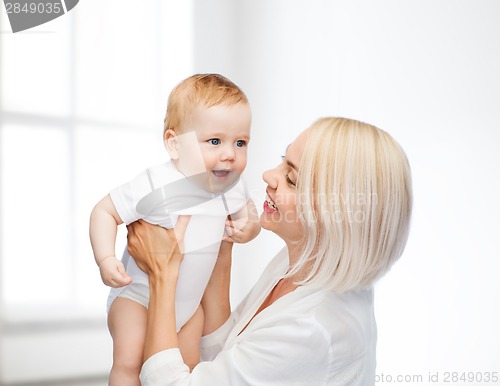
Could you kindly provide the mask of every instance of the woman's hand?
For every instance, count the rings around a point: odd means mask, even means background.
[[[169,230],[156,225],[152,225],[140,220],[127,226],[128,230],[128,251],[135,259],[139,267],[148,274],[150,289],[150,294],[144,351],[144,361],[156,353],[167,349],[179,347],[178,337],[176,331],[175,306],[175,292],[179,267],[183,257],[183,244],[185,231],[190,218],[189,216],[179,216],[176,226]]]
[[[182,261],[184,249],[184,237],[186,229],[191,216],[179,216],[176,226],[172,229],[168,230],[160,226],[147,223],[141,220],[132,223],[127,226],[128,232],[128,251],[134,258],[139,268],[150,276],[161,276],[166,270],[177,274],[180,262]]]

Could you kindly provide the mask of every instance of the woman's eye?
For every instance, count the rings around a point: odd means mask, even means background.
[[[219,145],[221,143],[220,139],[216,138],[211,138],[213,139],[209,139],[208,142],[213,145]]]
[[[296,183],[295,183],[290,179],[288,175],[287,174],[286,179],[287,183],[293,186],[296,186]]]
[[[237,142],[236,140],[236,146],[241,147],[245,146],[246,145],[246,141],[242,140],[238,140]]]

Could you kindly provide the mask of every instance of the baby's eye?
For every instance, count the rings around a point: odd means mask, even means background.
[[[220,139],[216,138],[211,138],[213,139],[209,139],[208,142],[213,145],[219,145],[221,143]]]
[[[244,147],[246,145],[246,141],[242,140],[238,140],[237,142],[236,140],[236,146],[240,147]]]

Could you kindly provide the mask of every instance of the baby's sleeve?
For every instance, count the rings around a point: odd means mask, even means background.
[[[140,200],[152,191],[150,180],[147,170],[145,170],[137,176],[131,181],[117,187],[109,193],[112,201],[120,217],[126,225],[131,223],[146,216],[145,214],[142,214],[137,211],[137,205]]]
[[[245,181],[241,176],[237,183],[229,190],[223,194],[224,204],[228,213],[234,214],[245,208],[250,198]]]

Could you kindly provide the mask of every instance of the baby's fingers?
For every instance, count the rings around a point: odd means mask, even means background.
[[[125,277],[129,276],[128,275],[122,262],[119,262],[116,267],[116,269],[121,276]]]
[[[111,286],[116,288],[125,286],[131,283],[133,281],[132,280],[128,274],[123,275],[117,272],[111,279]]]
[[[118,287],[121,287],[129,284],[133,281],[127,273],[124,266],[120,261],[116,266],[116,268],[112,273],[111,281]]]
[[[226,225],[226,230],[229,234],[229,230],[231,230],[231,234],[233,234],[242,230],[244,227],[246,223],[245,221],[237,220],[226,220],[225,227]]]

